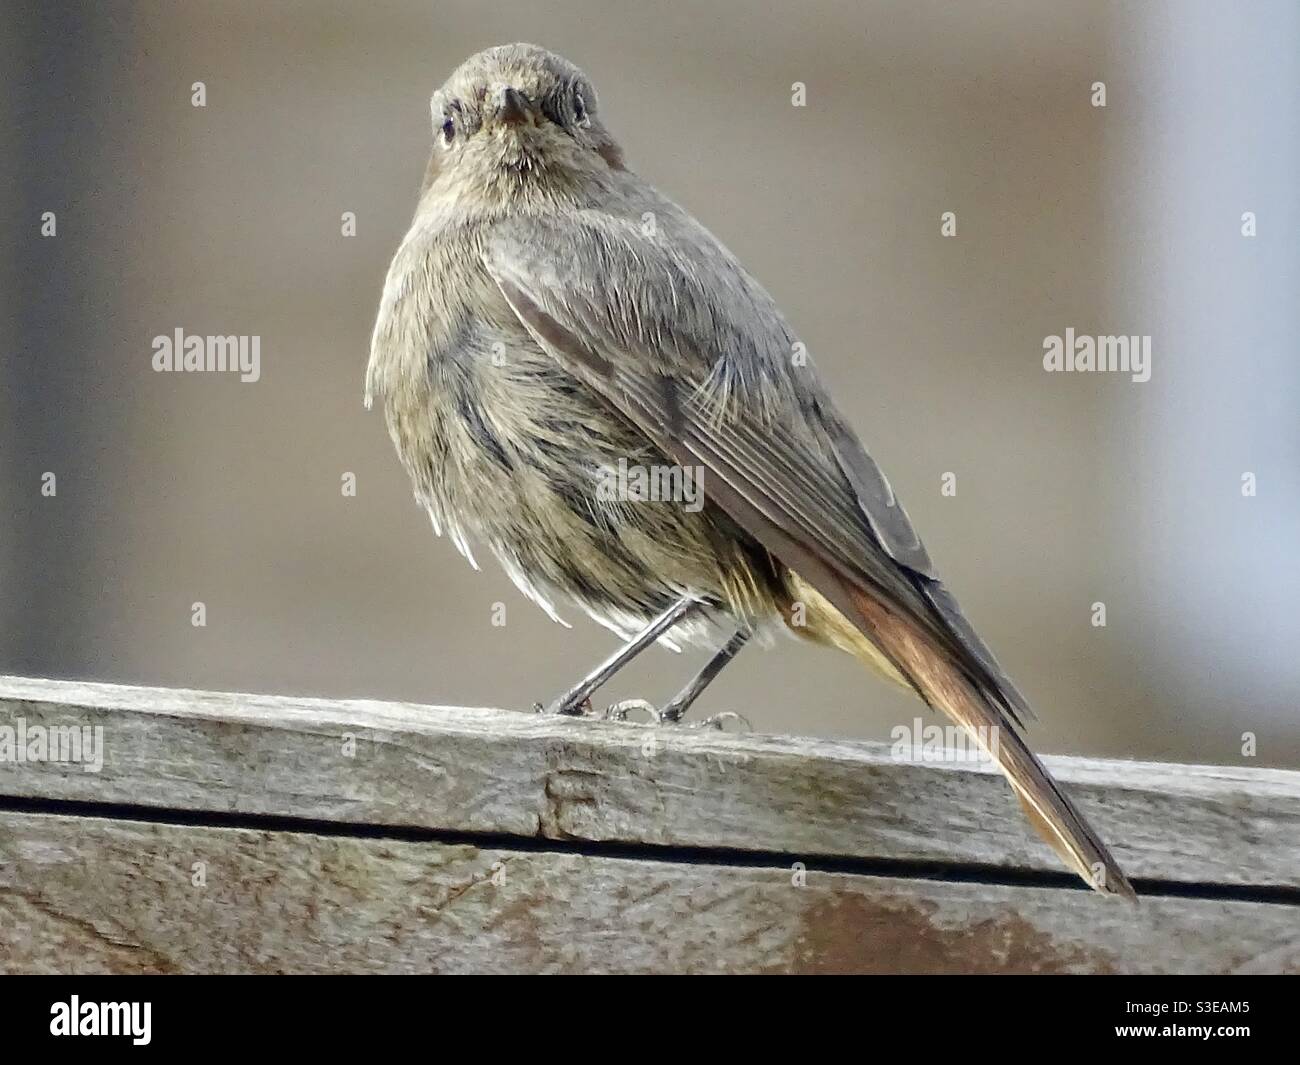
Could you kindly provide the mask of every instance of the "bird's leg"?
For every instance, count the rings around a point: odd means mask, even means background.
[[[644,700],[625,700],[609,708],[606,717],[617,720],[624,720],[630,710],[643,710],[651,714],[658,724],[677,723],[710,683],[735,656],[750,638],[750,632],[742,629],[735,632],[728,641],[683,688],[678,694],[663,707],[657,709]],[[728,712],[700,721],[699,727],[715,726],[721,728],[724,720],[732,718],[745,722],[740,715]]]
[[[543,712],[574,716],[581,715],[593,692],[609,680],[634,657],[682,620],[701,606],[698,600],[687,597],[676,602],[635,637],[598,666],[570,690],[552,702]],[[540,703],[534,708],[543,713]]]
[[[659,716],[662,721],[673,722],[679,721],[708,685],[736,655],[749,639],[751,633],[742,629],[733,634],[728,641],[683,688],[675,697],[660,710]]]

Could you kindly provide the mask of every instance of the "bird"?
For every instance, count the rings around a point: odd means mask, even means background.
[[[558,621],[555,602],[573,602],[625,641],[613,655],[545,709],[562,714],[591,713],[591,694],[635,654],[657,641],[715,648],[709,663],[654,717],[674,723],[752,636],[779,630],[846,653],[967,729],[1001,769],[1031,823],[1072,871],[1100,893],[1135,899],[1132,885],[1100,837],[1023,738],[1031,707],[961,611],[881,469],[838,409],[798,337],[769,294],[701,223],[633,171],[603,119],[594,85],[577,66],[540,46],[521,43],[489,48],[465,60],[431,96],[433,144],[411,223],[385,275],[366,371],[365,405],[380,404],[392,442],[432,523],[478,568],[474,549],[491,551],[520,590]],[[689,470],[703,489],[703,506],[631,498],[607,490],[608,470]]]

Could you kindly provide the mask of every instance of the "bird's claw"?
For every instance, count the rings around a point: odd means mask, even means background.
[[[738,731],[753,732],[753,727],[746,717],[736,712],[725,711],[687,726],[694,728],[715,728],[721,731],[726,731],[724,726],[727,721],[737,722],[741,727]]]
[[[733,721],[740,723],[744,731],[752,731],[752,726],[744,716],[728,710],[697,722],[683,723],[681,711],[675,711],[671,705],[662,709],[645,699],[635,698],[619,701],[608,707],[603,716],[605,720],[616,721],[627,721],[629,713],[640,712],[649,715],[649,724],[662,725],[685,724],[685,727],[699,729],[712,727],[724,732],[726,722]]]
[[[659,726],[680,724],[693,729],[715,728],[724,732],[726,723],[735,722],[741,726],[741,731],[752,731],[752,725],[743,715],[728,710],[699,721],[687,723],[682,720],[686,708],[680,708],[671,703],[661,709],[646,699],[636,698],[625,699],[610,705],[602,714],[595,711],[589,698],[574,706],[570,706],[559,700],[547,706],[537,701],[533,705],[533,712],[539,714],[603,719],[609,721],[626,722],[633,713],[646,714],[649,720],[643,723]]]
[[[613,704],[606,709],[603,716],[605,720],[616,721],[627,721],[629,712],[641,711],[648,714],[654,724],[665,724],[665,718],[659,709],[647,700],[633,698],[622,700]]]
[[[563,716],[584,717],[592,717],[596,715],[591,703],[590,696],[577,705],[570,706],[561,701],[554,702],[548,706],[544,706],[541,702],[535,702],[532,709],[534,713]]]

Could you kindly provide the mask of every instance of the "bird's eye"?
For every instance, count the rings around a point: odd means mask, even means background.
[[[575,90],[573,98],[573,109],[576,126],[586,128],[591,124],[584,97],[580,90]]]
[[[445,146],[449,146],[455,138],[455,126],[454,119],[450,116],[446,116],[440,128],[441,137]]]

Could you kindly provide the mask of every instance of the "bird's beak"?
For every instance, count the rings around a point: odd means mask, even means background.
[[[508,86],[498,89],[494,114],[494,121],[502,126],[515,127],[525,124],[528,120],[531,105],[527,97],[514,88]]]

